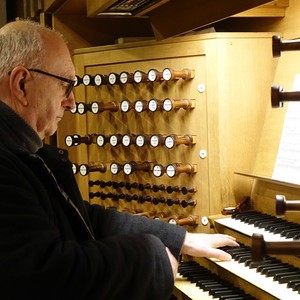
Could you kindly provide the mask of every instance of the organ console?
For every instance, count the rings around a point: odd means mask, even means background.
[[[263,261],[256,261],[252,257],[252,233],[263,234],[264,248],[268,250],[271,242],[293,242],[300,231],[295,213],[291,212],[280,218],[275,216],[275,195],[284,195],[292,199],[300,199],[299,186],[284,184],[271,178],[279,140],[280,125],[283,120],[280,110],[276,110],[276,116],[273,120],[270,103],[262,99],[269,99],[277,62],[272,55],[273,33],[213,33],[180,37],[167,41],[141,43],[133,47],[117,45],[75,51],[74,60],[78,74],[90,74],[97,87],[80,85],[76,89],[76,98],[84,100],[78,107],[83,113],[69,116],[75,119],[73,132],[83,135],[81,125],[89,133],[98,131],[96,142],[100,147],[78,145],[69,149],[71,157],[77,162],[102,161],[111,167],[107,173],[89,171],[86,176],[77,176],[82,192],[92,203],[140,214],[182,226],[187,226],[190,231],[211,233],[218,232],[235,236],[241,247],[235,249],[223,248],[234,257],[231,262],[222,262],[212,259],[181,256],[178,276],[175,283],[174,295],[178,300],[197,299],[299,299],[297,269],[300,265],[297,255],[270,254],[262,251]],[[114,102],[120,108],[116,113],[88,114],[91,99],[100,99],[104,105]],[[279,104],[289,100],[287,93],[279,89],[276,96]],[[246,206],[237,205],[246,196],[250,204]],[[286,269],[291,273],[289,283],[282,273]],[[243,59],[255,55],[255,59]],[[280,51],[285,51],[285,44]]]

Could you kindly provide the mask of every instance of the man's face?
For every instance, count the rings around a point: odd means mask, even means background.
[[[68,110],[74,107],[75,103],[74,96],[72,92],[68,96],[67,93],[69,83],[45,74],[41,74],[34,71],[30,71],[31,75],[33,79],[31,83],[33,89],[29,97],[29,108],[35,124],[30,124],[37,128],[36,129],[41,138],[54,134],[58,127],[58,123],[63,117],[65,110]],[[47,66],[42,71],[68,79],[72,79],[75,77],[75,73],[72,61],[68,50],[65,44],[58,39],[57,42],[52,44],[55,49],[50,48],[47,59]]]

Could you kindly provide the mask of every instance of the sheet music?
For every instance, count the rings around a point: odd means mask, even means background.
[[[296,184],[300,184],[300,102],[289,102],[284,105],[288,105],[285,118],[281,139],[276,161],[274,168],[272,177],[273,179]],[[300,90],[300,74],[296,74],[295,78],[293,90]]]

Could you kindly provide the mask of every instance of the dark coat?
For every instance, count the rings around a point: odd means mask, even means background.
[[[147,299],[151,300],[168,299],[173,290],[173,275],[165,249],[167,245],[177,258],[181,249],[185,233],[183,228],[162,222],[118,212],[113,209],[107,209],[82,201],[66,151],[45,145],[37,154],[32,154],[20,149],[17,141],[9,135],[0,118],[0,284],[1,298],[7,300],[14,299],[47,300],[112,299],[140,300]]]

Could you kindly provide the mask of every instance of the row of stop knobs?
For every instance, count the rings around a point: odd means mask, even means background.
[[[156,69],[151,69],[146,72],[138,70],[132,73],[124,71],[119,73],[112,72],[108,74],[98,74],[92,75],[86,74],[81,77],[77,75],[76,78],[76,82],[75,86],[82,84],[86,86],[95,86],[112,85],[134,83],[138,84],[141,83],[150,82],[167,81],[171,81],[181,79],[188,80],[194,78],[195,74],[195,71],[191,69],[174,70],[169,68],[165,68],[162,72]]]
[[[143,195],[118,193],[107,193],[101,192],[97,191],[99,192],[90,192],[89,195],[90,199],[93,199],[94,197],[98,197],[103,200],[110,199],[114,201],[124,200],[128,202],[135,201],[142,204],[142,203],[149,202],[155,205],[160,204],[166,204],[169,206],[177,205],[181,205],[184,209],[185,208],[189,206],[195,206],[196,204],[196,200],[190,199],[185,200],[185,199],[181,200],[178,198],[166,198],[162,196],[156,197],[155,197],[148,195]]]
[[[138,191],[150,190],[154,192],[166,191],[166,192],[170,194],[174,192],[181,192],[182,194],[195,193],[197,190],[195,186],[189,186],[191,187],[182,186],[180,187],[176,185],[173,186],[171,185],[158,184],[160,185],[147,183],[130,182],[118,181],[120,182],[114,181],[108,181],[98,180],[92,181],[94,180],[89,180],[89,187],[98,186],[101,188],[110,187],[114,189],[124,188],[128,190],[135,189],[140,190]]]
[[[171,224],[185,226],[185,225],[190,226],[195,226],[199,224],[199,216],[197,215],[189,215],[187,216],[183,214],[176,215],[170,212],[166,212],[162,211],[162,212],[153,211],[149,211],[133,210],[135,211],[125,209],[124,212],[128,212],[133,214],[135,215],[144,216],[152,219],[159,220],[167,222]]]
[[[136,172],[152,172],[154,176],[159,177],[165,174],[170,177],[173,177],[183,173],[188,174],[193,174],[197,172],[197,165],[193,164],[172,163],[166,166],[159,164],[155,164],[151,162],[139,162],[132,161],[121,164],[117,162],[112,162],[110,165],[110,170],[111,174],[115,175],[122,171],[123,171],[125,175],[130,175]],[[85,176],[91,172],[96,172],[105,173],[107,170],[107,163],[84,164],[78,165],[74,163],[73,166],[73,170],[74,174],[80,173],[83,176]]]
[[[107,102],[92,101],[88,103],[81,102],[77,102],[74,108],[70,112],[74,114],[77,113],[81,115],[86,114],[88,111],[94,114],[98,114],[105,111],[114,112],[120,111],[126,113],[132,110],[138,113],[148,111],[153,112],[160,111],[164,111],[169,112],[173,110],[183,109],[187,110],[195,108],[196,104],[195,99],[174,99],[166,98],[162,100],[157,99],[143,100],[130,101],[125,99],[120,102],[115,101]]]
[[[191,215],[187,216],[181,215],[169,215],[161,214],[154,212],[143,212],[138,215],[143,215],[149,218],[165,221],[171,224],[183,226],[195,226],[199,224],[199,216],[197,215]]]
[[[124,134],[126,135],[119,134],[115,134],[107,136],[99,134],[91,134],[82,137],[78,135],[67,135],[65,138],[65,143],[68,147],[75,146],[79,145],[83,143],[88,145],[92,144],[96,144],[101,147],[108,143],[114,147],[118,145],[122,145],[127,147],[131,145],[135,145],[139,147],[142,147],[147,145],[151,145],[152,147],[165,146],[169,149],[176,147],[174,146],[183,145],[190,146],[196,144],[196,135],[178,135],[174,134],[168,135],[163,135],[159,134],[153,135],[138,134],[140,135],[132,134]]]

